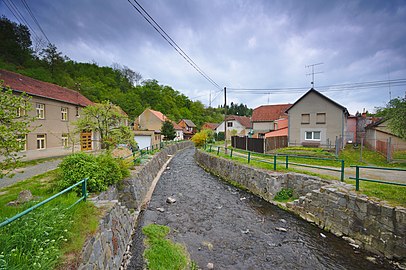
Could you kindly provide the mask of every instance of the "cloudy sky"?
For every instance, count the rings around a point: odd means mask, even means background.
[[[242,102],[253,108],[264,104],[293,103],[311,87],[312,77],[305,75],[312,72],[308,65],[323,63],[314,67],[315,77],[315,88],[347,108],[352,114],[365,108],[372,112],[376,106],[384,106],[391,97],[404,96],[406,91],[406,1],[400,0],[331,1],[321,0],[294,1],[284,0],[137,0],[151,16],[209,77],[220,86],[228,89],[228,102]],[[208,105],[211,92],[213,107],[225,102],[222,93],[195,70],[164,40],[126,0],[88,0],[74,1],[32,0],[27,2],[49,39],[65,54],[75,61],[96,63],[109,66],[116,62],[141,73],[144,79],[152,78]],[[4,3],[12,1],[39,35],[40,33],[20,0],[2,0],[0,4],[1,13],[11,19],[16,20]],[[367,87],[354,88],[352,84],[358,83],[402,79],[379,87],[375,84]],[[348,88],[330,86],[351,84]],[[243,91],[239,89],[270,89]]]

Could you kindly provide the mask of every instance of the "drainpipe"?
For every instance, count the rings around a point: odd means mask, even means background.
[[[288,139],[287,137],[288,141],[288,146],[290,146],[290,116],[288,113]]]

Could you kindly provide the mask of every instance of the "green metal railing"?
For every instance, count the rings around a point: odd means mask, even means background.
[[[396,168],[378,167],[353,165],[349,167],[355,167],[356,169],[356,173],[355,177],[348,177],[356,181],[356,191],[359,191],[359,187],[360,181],[371,182],[377,183],[394,185],[401,186],[406,186],[406,184],[402,183],[394,182],[389,182],[380,180],[363,178],[360,177],[360,168],[367,169],[379,170],[394,171],[406,171],[406,169]]]
[[[279,155],[259,154],[249,151],[238,149],[238,150],[231,148],[228,149],[230,158],[233,159],[233,154],[242,157],[241,153],[246,153],[247,157],[247,162],[256,161],[271,164],[273,164],[273,170],[276,171],[277,169],[277,164],[283,165],[287,169],[289,169],[289,165],[293,165],[298,166],[318,169],[339,172],[340,174],[340,180],[344,182],[344,168],[345,162],[341,159],[335,159],[312,157],[308,156],[288,155]],[[329,161],[336,162],[340,163],[340,168],[338,169],[327,167],[304,164],[290,161],[290,158],[310,159],[314,160]],[[204,144],[204,149],[209,152],[213,152],[213,145],[208,145]],[[217,146],[217,155],[220,155],[220,150],[225,147]],[[278,158],[283,158],[283,162],[279,161],[278,162]],[[263,156],[265,159],[258,158]]]
[[[87,184],[88,178],[85,178],[77,183],[52,196],[49,198],[33,206],[14,216],[0,223],[0,228],[3,227],[20,218],[37,208],[43,205],[60,196],[78,186],[82,184],[81,189],[82,196],[74,203],[67,209],[69,209],[77,204],[82,201],[86,201],[87,195],[88,197],[87,188]]]

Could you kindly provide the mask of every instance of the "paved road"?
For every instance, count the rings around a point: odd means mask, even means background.
[[[193,157],[194,149],[188,149],[177,154],[169,164],[167,169],[158,182],[150,203],[141,220],[141,225],[156,223],[166,225],[171,228],[170,238],[179,243],[184,244],[191,255],[191,259],[197,263],[201,269],[205,269],[208,263],[213,263],[215,269],[392,269],[388,264],[373,264],[365,258],[372,255],[358,250],[354,250],[347,242],[312,225],[250,194],[246,193],[226,184],[197,166]],[[133,258],[139,258],[142,253],[143,242],[137,233],[132,248]],[[129,269],[142,269],[139,262],[134,259],[130,262]],[[167,205],[166,200],[168,196],[176,197],[177,203]],[[160,212],[156,208],[164,208],[166,212]],[[286,232],[281,231],[276,228],[285,228]]]
[[[33,176],[41,174],[54,169],[58,166],[61,161],[61,159],[57,159],[57,160],[48,161],[46,162],[31,166],[23,168],[19,168],[15,170],[15,174],[14,176],[10,178],[6,176],[2,179],[0,179],[0,188],[6,187],[29,178],[33,177]]]

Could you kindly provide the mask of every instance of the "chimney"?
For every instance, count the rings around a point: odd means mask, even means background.
[[[366,118],[366,113],[365,108],[363,108],[362,117],[362,118]]]

